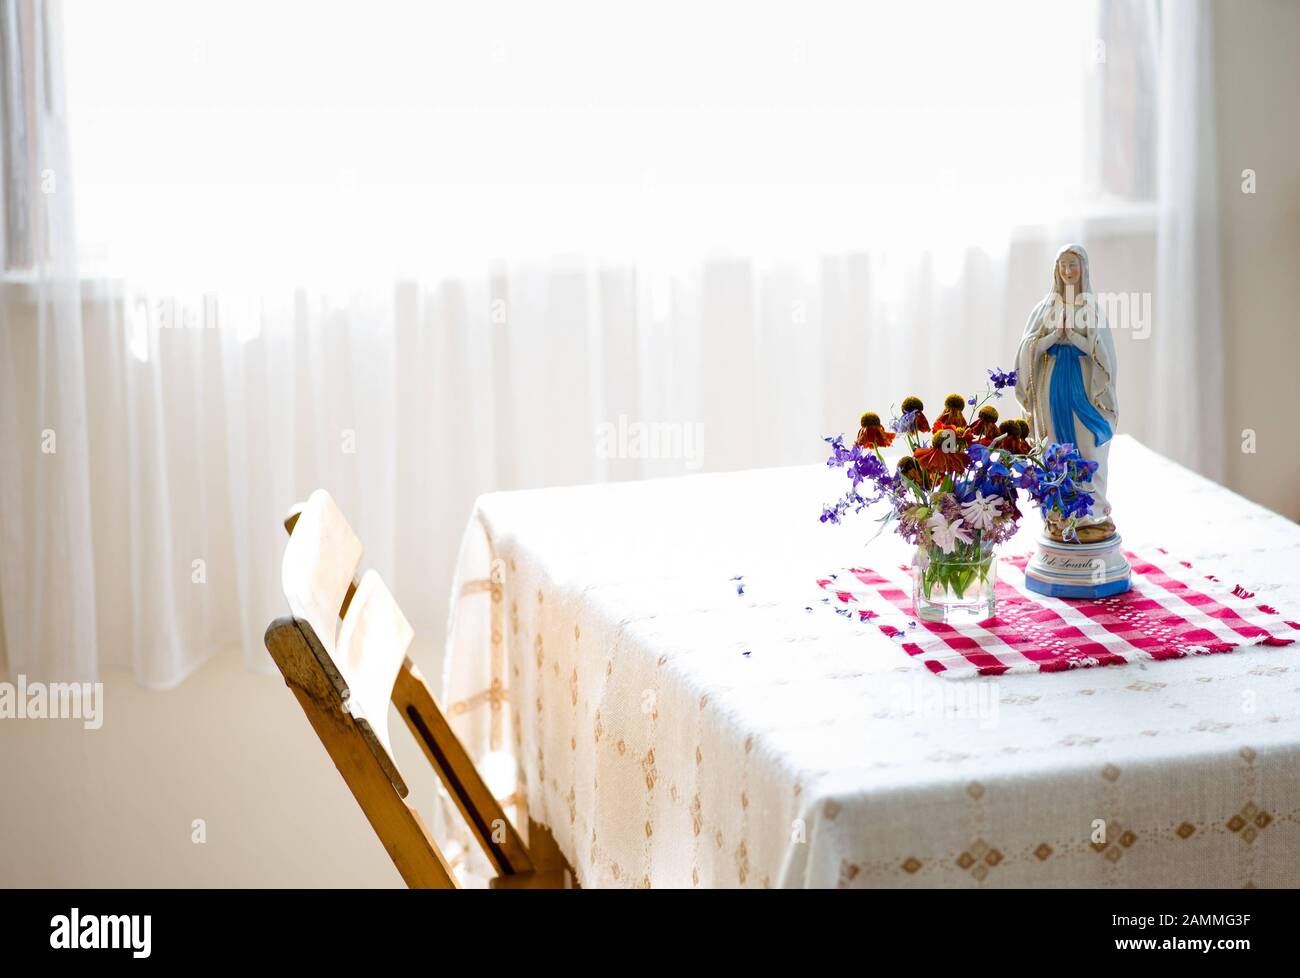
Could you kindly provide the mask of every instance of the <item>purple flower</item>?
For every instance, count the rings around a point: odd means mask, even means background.
[[[882,461],[874,454],[868,454],[864,453],[859,457],[854,459],[849,467],[849,476],[852,480],[855,488],[863,481],[868,480],[878,483],[889,478],[888,470]]]
[[[915,411],[904,412],[901,416],[891,419],[890,428],[897,433],[907,434],[916,432],[917,420],[918,415],[921,413],[919,409]]]
[[[824,506],[819,520],[824,523],[839,523],[841,518],[851,509],[857,513],[888,495],[897,494],[898,480],[890,474],[887,466],[873,450],[860,448],[855,444],[849,447],[844,446],[843,435],[823,438],[832,448],[826,465],[831,468],[843,468],[847,477],[851,480],[851,486],[844,496],[832,506]],[[862,494],[864,483],[867,487],[866,495]]]
[[[954,493],[941,493],[932,497],[932,509],[940,511],[949,523],[958,523],[961,519],[961,504]]]
[[[995,390],[999,392],[1007,388],[1015,386],[1017,373],[1016,370],[1004,371],[996,369],[989,369],[988,372],[991,383]]]
[[[983,532],[982,537],[983,542],[995,546],[1002,544],[1014,536],[1017,530],[1017,522],[1013,519],[1005,519],[995,523],[992,530]]]

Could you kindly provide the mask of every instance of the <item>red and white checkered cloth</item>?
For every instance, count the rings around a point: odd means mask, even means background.
[[[995,616],[977,624],[957,626],[919,621],[912,613],[911,568],[895,567],[880,571],[859,567],[817,581],[841,615],[873,624],[933,672],[949,678],[1061,670],[1123,664],[1139,659],[1158,660],[1236,651],[1254,645],[1285,646],[1300,638],[1300,625],[1238,584],[1232,587],[1157,548],[1125,553],[1132,566],[1131,590],[1121,595],[1085,600],[1051,598],[1026,590],[1023,571],[1029,556],[1005,558],[1000,562]]]

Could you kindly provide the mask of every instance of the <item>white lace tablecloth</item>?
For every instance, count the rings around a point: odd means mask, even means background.
[[[843,566],[908,562],[909,550],[889,533],[864,546],[876,527],[866,518],[838,527],[819,524],[820,505],[840,494],[843,473],[808,467],[489,495],[479,499],[463,541],[449,632],[444,697],[458,732],[490,772],[512,757],[525,814],[550,827],[583,886],[1300,886],[1300,648],[1292,646],[1077,671],[947,681],[934,677],[875,628],[817,605],[816,578]],[[1111,501],[1126,546],[1158,545],[1229,583],[1240,583],[1291,617],[1300,606],[1300,527],[1120,436],[1111,454]],[[1033,515],[1006,553],[1029,552],[1039,523]]]

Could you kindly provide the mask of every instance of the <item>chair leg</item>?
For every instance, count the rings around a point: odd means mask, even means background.
[[[498,874],[505,876],[532,872],[535,867],[528,848],[481,777],[476,767],[451,727],[419,670],[408,658],[399,672],[392,694],[392,701],[438,774],[484,852]]]

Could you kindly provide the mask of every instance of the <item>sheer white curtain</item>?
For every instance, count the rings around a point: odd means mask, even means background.
[[[1219,215],[1216,189],[1217,161],[1211,6],[1208,0],[1162,0],[1160,7],[1158,174],[1159,200],[1157,242],[1158,327],[1152,333],[1152,355],[1162,366],[1153,373],[1152,399],[1159,404],[1174,405],[1195,397],[1198,422],[1190,426],[1175,409],[1153,413],[1150,443],[1173,458],[1217,479],[1224,476],[1228,451],[1224,389],[1226,381],[1224,350]]]
[[[97,659],[96,599],[83,341],[60,45],[58,7],[35,0],[0,1],[0,76],[4,147],[0,199],[6,227],[0,259],[0,606],[8,671],[39,681],[89,679],[95,675]]]
[[[38,329],[5,350],[5,371],[37,378],[5,389],[5,538],[9,542],[0,592],[11,671],[75,650],[77,668],[124,667],[150,687],[177,684],[215,652],[238,644],[251,666],[266,666],[261,631],[283,609],[278,574],[284,510],[319,485],[334,493],[415,626],[427,672],[437,670],[454,554],[473,499],[480,491],[817,461],[821,434],[851,429],[860,413],[917,392],[930,404],[1010,363],[1026,312],[1042,294],[1057,244],[1082,239],[1111,289],[1148,290],[1133,244],[1097,216],[1105,184],[1090,136],[1096,111],[1098,4],[1015,3],[992,11],[942,6],[948,32],[928,31],[934,12],[895,4],[838,6],[795,17],[737,6],[694,15],[684,6],[634,30],[592,4],[565,18],[521,5],[488,13],[446,7],[413,24],[409,6],[292,5],[211,7],[134,2],[121,6],[68,4],[83,250],[81,306],[57,351],[37,349]],[[36,494],[37,456],[25,454],[40,383],[84,404],[79,448],[53,489]],[[679,439],[667,458],[616,434],[661,426]],[[1123,393],[1141,419],[1144,384]],[[80,592],[56,589],[76,565]]]
[[[1004,261],[973,250],[961,270],[946,280],[922,263],[898,268],[899,259],[869,253],[805,263],[705,262],[698,269],[672,272],[576,261],[548,267],[499,264],[486,274],[351,296],[302,291],[262,299],[255,317],[208,330],[171,325],[170,301],[145,312],[136,296],[111,290],[86,303],[87,360],[97,366],[89,384],[96,551],[125,558],[95,576],[104,662],[132,668],[142,683],[168,686],[202,663],[213,650],[241,644],[251,665],[265,662],[261,632],[282,611],[279,578],[283,512],[319,485],[332,491],[367,545],[366,564],[380,568],[430,651],[441,637],[454,556],[474,497],[487,490],[815,461],[823,456],[819,434],[853,425],[871,390],[889,398],[933,387],[929,355],[887,332],[875,343],[861,323],[890,320],[945,339],[953,386],[976,386],[1014,337],[1000,289],[971,283],[1001,283]],[[661,452],[646,438],[637,450],[634,426],[655,425],[676,439]],[[196,308],[221,323],[228,306],[219,298]],[[617,430],[633,436],[602,442],[602,426]],[[873,282],[905,281],[903,293]],[[820,503],[809,501],[810,524]]]

